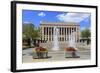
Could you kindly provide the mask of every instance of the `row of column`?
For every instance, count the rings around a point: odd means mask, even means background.
[[[57,27],[58,30],[59,28],[59,36],[58,40],[61,41],[68,41],[69,39],[68,35],[69,35],[73,32],[77,33],[75,35],[75,39],[77,42],[78,34],[77,36],[79,29],[76,27]],[[53,41],[54,27],[41,27],[41,32],[42,36],[41,34],[41,40],[52,41]]]

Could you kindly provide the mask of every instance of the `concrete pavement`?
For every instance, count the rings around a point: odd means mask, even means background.
[[[51,58],[45,59],[33,59],[32,57],[34,48],[27,48],[29,49],[24,49],[23,52],[22,58],[23,56],[22,60],[23,58],[23,63],[27,63],[38,62],[53,61],[60,61],[67,60],[65,61],[76,60],[83,60],[90,59],[90,49],[84,50],[79,50],[79,53],[78,53],[80,56],[80,58],[65,58],[65,53],[62,49],[62,51],[50,51],[48,52],[48,56],[51,56]]]

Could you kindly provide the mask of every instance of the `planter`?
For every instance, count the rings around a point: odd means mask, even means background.
[[[39,47],[34,50],[36,51],[33,51],[33,58],[36,59],[43,59],[48,57],[48,50],[45,48]]]
[[[79,58],[81,56],[78,55],[78,51],[73,47],[69,47],[65,49],[65,57],[68,58]]]

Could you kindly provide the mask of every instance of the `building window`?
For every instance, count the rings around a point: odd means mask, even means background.
[[[60,30],[59,34],[61,35],[61,28],[59,28],[59,32]]]
[[[74,32],[73,27],[72,30],[71,28],[72,32]]]
[[[51,27],[49,27],[49,35],[51,35]]]
[[[61,37],[59,37],[59,41],[61,41]]]
[[[65,29],[65,33],[64,33],[66,36],[66,27]]]
[[[46,35],[47,34],[48,35],[48,26],[46,31],[47,31]]]
[[[52,36],[53,34],[53,26],[52,28]]]
[[[64,41],[64,37],[62,37],[62,41]]]
[[[74,31],[76,31],[76,27],[75,26]]]
[[[68,34],[68,29],[70,28],[67,28],[67,36]]]

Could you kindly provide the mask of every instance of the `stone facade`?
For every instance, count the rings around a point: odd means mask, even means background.
[[[49,23],[45,22],[41,22],[40,28],[41,40],[44,40],[48,42],[52,42],[53,40],[53,36],[54,32],[52,31],[54,31],[54,27],[58,28],[59,30],[59,39],[58,37],[59,42],[64,42],[69,40],[69,37],[68,37],[74,30],[75,34],[75,40],[76,42],[79,38],[80,34],[80,28],[79,24],[75,23],[70,23],[72,22],[67,23],[63,23],[59,22],[60,23],[56,22],[58,23],[51,23],[47,22]]]

